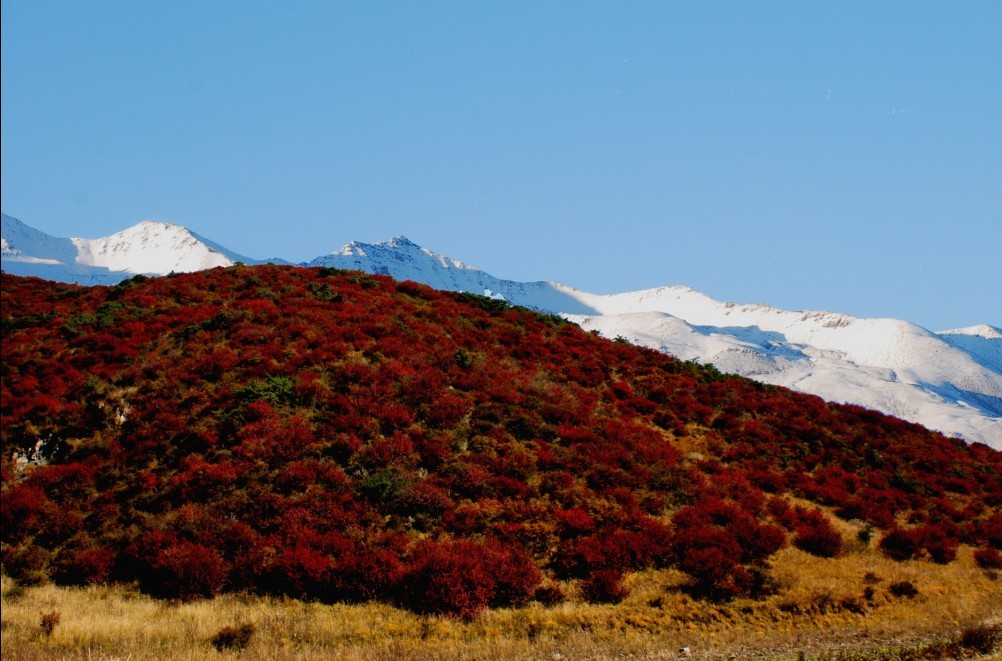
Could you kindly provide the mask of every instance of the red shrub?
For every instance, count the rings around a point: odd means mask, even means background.
[[[546,606],[552,606],[564,601],[565,596],[558,584],[549,584],[543,585],[537,588],[533,596],[534,600]]]
[[[362,602],[373,599],[388,599],[396,592],[401,577],[402,567],[396,554],[388,550],[359,547],[344,551],[335,558],[331,575],[330,599],[340,599],[356,602]]]
[[[989,547],[975,551],[974,558],[979,567],[986,569],[1002,569],[1002,553],[995,549]]]
[[[219,593],[225,583],[227,574],[227,566],[214,549],[198,544],[187,542],[166,547],[153,558],[151,563],[152,575],[148,576],[143,589],[154,596],[187,600],[199,597],[210,597]]]
[[[555,517],[558,523],[558,530],[561,537],[574,537],[593,532],[595,528],[595,523],[591,516],[584,510],[580,508],[565,509],[567,510],[559,509],[554,512]]]
[[[488,569],[494,578],[495,585],[490,601],[491,607],[509,607],[522,605],[528,601],[542,580],[542,573],[528,554],[516,546],[505,546],[495,540],[486,543]]]
[[[828,518],[821,512],[816,509],[804,515],[800,516],[795,528],[796,532],[792,543],[800,549],[817,556],[829,558],[841,555],[843,548],[843,539],[832,526]]]
[[[996,512],[986,519],[986,521],[980,526],[981,535],[988,544],[993,548],[1002,550],[1002,512]]]
[[[628,591],[622,584],[622,574],[619,570],[607,569],[603,570],[597,570],[589,575],[581,585],[582,595],[589,603],[619,603],[628,595]]]
[[[916,531],[922,547],[933,561],[939,564],[945,564],[950,562],[956,557],[956,553],[959,542],[954,531],[945,529],[950,527],[946,521],[940,524],[930,524],[923,526]]]
[[[693,590],[697,595],[715,598],[726,598],[747,592],[752,582],[747,570],[734,560],[737,548],[723,540],[718,544],[688,546],[681,554],[679,560],[679,567],[694,578]],[[700,537],[706,537],[693,530]]]
[[[59,555],[53,578],[61,583],[74,584],[98,584],[106,582],[110,578],[116,559],[116,554],[111,549],[99,546],[82,546],[63,550]]]
[[[273,590],[294,597],[324,598],[328,594],[331,569],[331,560],[325,554],[311,547],[299,545],[282,550],[275,559],[268,570],[269,582]]]
[[[436,542],[431,540],[420,542],[415,548],[410,562],[404,571],[398,598],[404,606],[419,613],[434,613],[471,619],[487,608],[496,584],[490,572],[484,547],[475,543],[464,541]]]
[[[887,556],[895,560],[901,561],[913,558],[918,552],[920,548],[920,541],[914,530],[906,530],[899,528],[894,528],[885,535],[879,543],[880,550]]]
[[[959,541],[953,532],[944,530],[941,524],[927,524],[922,526],[906,530],[898,528],[891,530],[881,541],[879,545],[884,554],[893,559],[901,561],[916,557],[924,550],[933,561],[943,565],[954,559]]]

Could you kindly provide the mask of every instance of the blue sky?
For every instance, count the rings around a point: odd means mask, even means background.
[[[498,275],[520,280],[554,280],[599,293],[685,283],[719,299],[908,319],[935,330],[1002,319],[1002,2],[436,2],[61,2],[2,0],[2,210],[52,235],[104,236],[147,218],[177,222],[250,257],[312,258],[353,240],[380,241],[398,234]]]

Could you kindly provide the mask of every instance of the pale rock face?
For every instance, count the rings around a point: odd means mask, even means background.
[[[557,314],[608,337],[619,337],[689,360],[711,363],[727,372],[821,396],[830,401],[854,403],[1002,450],[1002,331],[990,324],[936,333],[897,319],[862,319],[825,311],[790,312],[759,304],[742,305],[717,301],[686,286],[673,286],[609,295],[590,294],[558,283],[506,281],[398,237],[386,242],[371,244],[354,242],[303,266],[325,266],[388,275],[401,280],[415,280],[443,290],[471,292],[504,299],[510,303]],[[177,225],[149,221],[102,239],[56,239],[4,214],[0,256],[7,272],[86,284],[113,284],[135,273],[162,274],[260,262],[236,254]]]

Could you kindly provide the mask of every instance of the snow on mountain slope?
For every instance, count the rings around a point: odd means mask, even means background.
[[[422,247],[403,237],[397,237],[389,241],[372,244],[356,242],[349,243],[337,252],[314,259],[307,266],[322,266],[389,275],[399,280],[414,280],[442,290],[463,291],[502,298],[508,302],[519,304],[523,301],[531,301],[530,305],[536,309],[582,314],[594,314],[594,310],[565,291],[573,291],[553,283],[539,282],[526,283],[500,279],[485,272]]]
[[[1002,331],[998,328],[985,324],[972,327],[940,332],[936,334],[949,344],[970,354],[974,359],[998,372],[1002,372]]]
[[[894,370],[898,382],[936,384],[951,382],[959,388],[999,399],[1000,407],[995,413],[1002,415],[1002,376],[997,363],[980,364],[969,351],[962,350],[919,326],[895,319],[861,319],[829,312],[788,312],[760,304],[742,305],[723,303],[685,287],[665,287],[656,289],[605,296],[575,291],[574,296],[603,315],[615,315],[634,312],[665,312],[694,325],[714,327],[720,332],[740,333],[743,328],[774,334],[776,340],[795,346],[807,346],[839,355],[841,359],[855,364]]]
[[[76,250],[71,240],[53,237],[28,226],[17,219],[2,213],[2,236],[0,236],[0,253],[5,261],[14,261],[24,263],[47,264],[71,263],[75,260]]]
[[[232,265],[237,262],[260,263],[230,251],[202,238],[183,227],[167,223],[145,221],[108,237],[92,239],[53,237],[30,227],[4,213],[0,248],[4,270],[21,275],[34,275],[55,280],[88,284],[113,284],[134,274],[163,275],[172,272],[187,272]]]

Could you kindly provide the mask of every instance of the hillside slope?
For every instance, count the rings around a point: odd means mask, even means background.
[[[62,582],[136,581],[152,595],[186,598],[242,589],[331,600],[392,600],[418,612],[442,612],[471,617],[484,608],[559,597],[545,581],[575,579],[595,600],[616,599],[623,572],[671,566],[689,575],[692,595],[714,599],[758,594],[772,555],[787,544],[823,557],[840,555],[844,542],[827,513],[873,525],[890,556],[950,563],[960,542],[978,546],[988,559],[1002,543],[1002,454],[980,444],[967,445],[904,421],[722,373],[632,345],[605,340],[562,319],[473,295],[444,293],[420,284],[330,269],[262,265],[126,281],[114,287],[81,287],[4,274],[0,415],[2,419],[2,557],[4,571],[23,581],[48,576]]]

